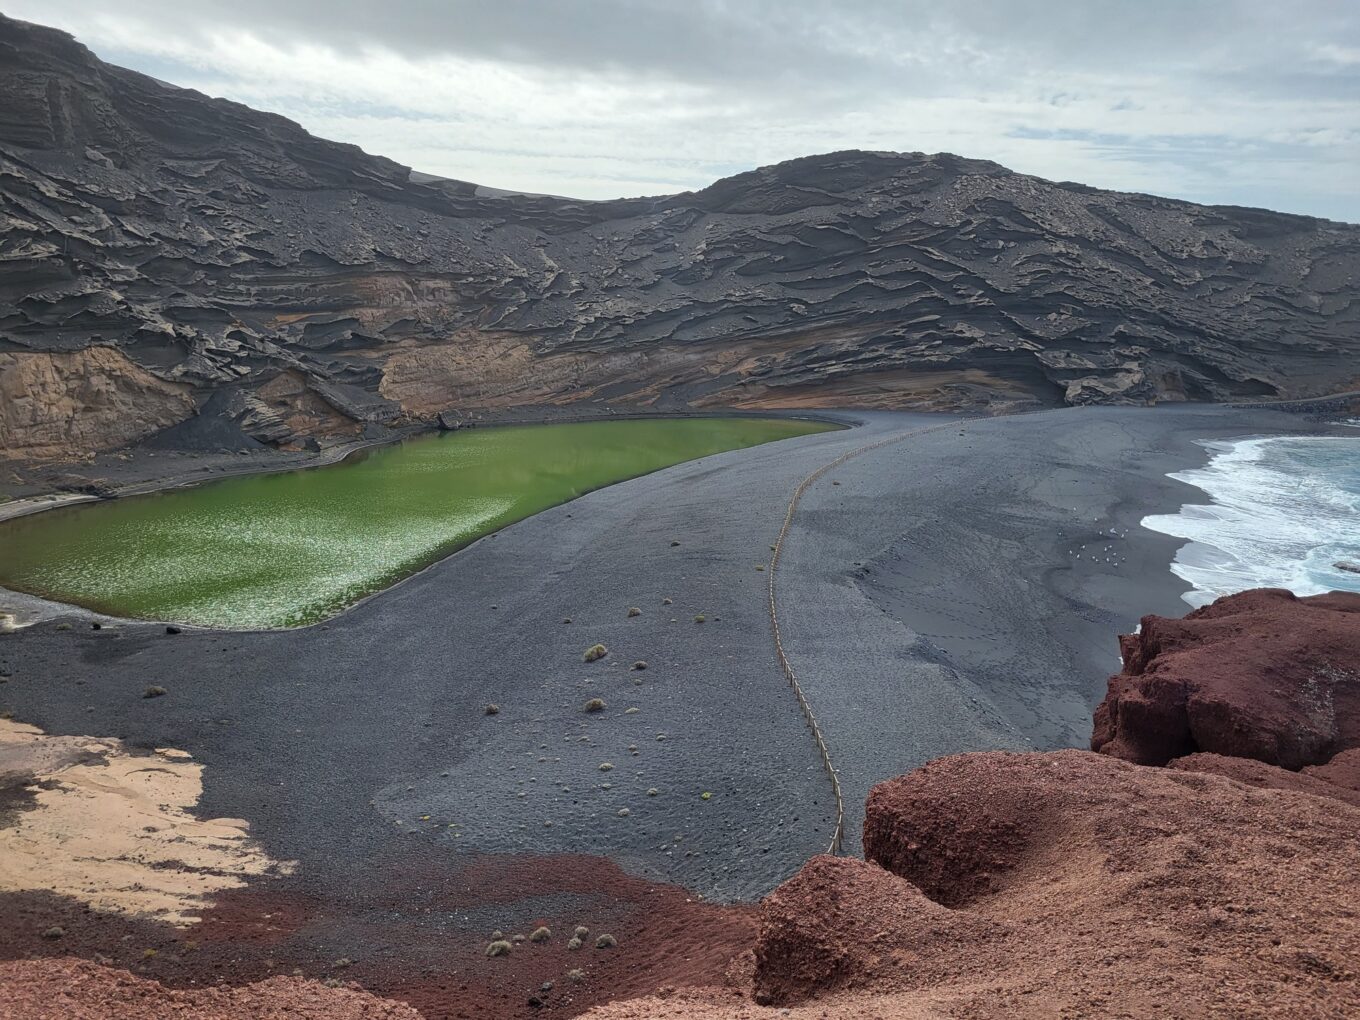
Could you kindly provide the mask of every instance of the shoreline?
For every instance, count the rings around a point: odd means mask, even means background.
[[[953,416],[864,412],[861,427],[718,454],[604,488],[490,534],[325,624],[291,631],[165,633],[152,623],[63,631],[46,622],[0,638],[3,707],[48,733],[118,737],[133,747],[180,747],[203,765],[202,817],[242,818],[270,858],[300,862],[293,875],[253,882],[233,909],[271,912],[312,903],[288,928],[287,954],[359,959],[387,946],[419,971],[429,944],[480,957],[487,932],[584,910],[570,862],[605,857],[633,880],[672,884],[708,901],[744,903],[759,897],[825,847],[835,821],[825,773],[770,640],[766,566],[793,488],[814,469],[867,444],[942,421],[958,425],[868,452],[830,470],[806,490],[779,566],[780,629],[840,774],[852,819],[864,785],[945,752],[1071,744],[1069,718],[1084,717],[1113,663],[1116,629],[1179,598],[1169,567],[1176,540],[1132,529],[1121,571],[1087,570],[1065,555],[1071,542],[1124,523],[1150,499],[1169,507],[1194,490],[1163,475],[1194,460],[1196,436],[1318,431],[1296,416],[1204,408],[1078,409],[963,422]],[[496,906],[468,908],[461,876],[484,858],[507,862],[492,883],[475,888]],[[528,890],[514,876],[522,854],[541,854],[557,877]],[[372,877],[401,874],[404,896],[385,899]],[[451,906],[435,914],[414,890],[446,890]],[[50,913],[36,905],[32,924],[77,923]],[[581,652],[598,641],[610,654],[588,665]],[[113,924],[87,917],[78,924],[112,932]],[[164,686],[166,696],[143,698],[147,684]],[[598,696],[605,711],[581,708]]]
[[[557,417],[547,415],[478,419],[475,424],[449,429],[427,423],[394,429],[387,435],[338,443],[316,452],[279,450],[263,447],[258,451],[197,451],[189,449],[149,450],[137,447],[97,454],[96,459],[130,453],[137,467],[156,456],[231,461],[230,465],[201,464],[192,471],[176,470],[124,482],[103,493],[64,492],[59,488],[46,488],[0,501],[0,522],[55,508],[81,503],[132,497],[179,488],[191,488],[232,477],[273,474],[332,466],[366,450],[397,444],[408,439],[456,431],[629,420],[727,418],[782,419],[819,421],[851,428],[856,424],[854,409],[821,409],[778,411],[747,411],[717,408],[711,412],[623,412],[611,410]],[[65,470],[94,484],[95,479],[81,469],[91,466],[79,462],[0,460],[0,468]],[[274,457],[275,464],[238,463],[242,457]],[[106,462],[99,465],[115,474],[132,474],[129,468]],[[16,486],[0,483],[0,496]]]
[[[0,615],[7,616],[11,625],[20,627],[68,616],[116,624],[136,623],[224,633],[243,634],[304,630],[328,624],[415,577],[474,544],[495,536],[516,521],[461,544],[400,578],[349,603],[331,615],[305,625],[256,628],[221,627],[176,620],[117,615],[32,592],[0,585],[0,603]],[[339,445],[321,453],[313,461],[298,465],[278,465],[258,470],[248,465],[207,478],[176,474],[128,486],[105,495],[71,494],[66,498],[53,494],[0,504],[0,524],[53,509],[199,487],[234,477],[277,474],[336,466],[359,453],[417,438],[464,430],[436,428],[411,431],[379,439]],[[621,420],[692,420],[719,418],[812,421],[839,426],[840,431],[853,430],[863,422],[851,411],[794,412],[699,414],[675,413],[645,414],[607,414],[562,420],[501,420],[477,426],[477,430],[574,424]],[[598,489],[588,489],[540,512],[566,505]],[[610,485],[621,484],[656,472],[646,472]]]

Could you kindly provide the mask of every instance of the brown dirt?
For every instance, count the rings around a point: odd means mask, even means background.
[[[420,1020],[420,1014],[405,1005],[380,999],[356,987],[328,987],[320,982],[291,977],[275,977],[239,988],[217,987],[177,991],[123,971],[76,959],[52,959],[0,963],[0,986],[4,988],[3,1016],[12,1020],[107,1020],[124,1017],[145,1020],[237,1020],[241,1018],[313,1018],[317,1020]]]
[[[1360,594],[1338,592],[1301,599],[1283,590],[1259,589],[1223,598],[1178,620],[1155,616],[1144,616],[1139,634],[1121,636],[1124,671],[1110,678],[1107,696],[1096,712],[1091,749],[1142,764],[1164,765],[1170,760],[1203,751],[1254,759],[1293,770],[1324,763],[1341,751],[1360,747]]]
[[[874,789],[865,826],[869,854],[899,874],[851,860],[820,858],[766,900],[753,984],[770,1009],[722,990],[608,1006],[591,1014],[592,1019],[753,1017],[884,1018],[1109,1017],[1338,1019],[1360,1015],[1360,897],[1354,881],[1355,847],[1360,839],[1360,811],[1335,801],[1286,791],[1252,789],[1222,777],[1134,766],[1105,756],[1068,750],[1049,754],[984,753],[946,758]],[[949,909],[924,897],[916,885],[935,890],[960,907]],[[959,882],[945,877],[961,867]]]
[[[1328,777],[1334,775],[1340,779],[1346,756],[1353,756],[1360,764],[1360,751],[1344,752],[1327,765],[1311,767],[1300,772],[1294,772],[1253,760],[1208,753],[1200,753],[1172,760],[1167,767],[1178,770],[1219,775],[1253,787],[1286,790],[1335,799],[1360,807],[1360,788],[1340,782],[1329,781]]]
[[[0,959],[77,956],[107,963],[175,989],[220,982],[239,987],[297,971],[309,979],[350,981],[378,996],[409,1003],[428,1020],[571,1016],[614,998],[647,995],[664,986],[725,984],[730,961],[748,948],[756,933],[753,909],[708,905],[676,886],[658,886],[623,874],[614,863],[597,857],[484,857],[457,871],[441,868],[404,872],[399,861],[375,870],[383,879],[350,898],[314,896],[255,887],[222,892],[191,930],[143,918],[93,912],[73,898],[42,893],[0,895]],[[508,957],[489,959],[484,954],[493,929],[527,935],[542,923],[554,932],[549,942],[518,944]],[[568,950],[565,944],[578,923],[592,929],[585,949]],[[616,936],[618,948],[595,951],[592,940],[603,932]],[[53,924],[64,929],[60,939],[43,937]],[[580,984],[566,977],[573,968],[584,971]]]

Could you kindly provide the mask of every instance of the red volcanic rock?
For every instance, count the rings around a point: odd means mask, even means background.
[[[1285,590],[1259,589],[1225,597],[1180,619],[1144,616],[1139,633],[1120,637],[1124,670],[1110,679],[1106,698],[1096,711],[1091,749],[1140,764],[1164,765],[1172,759],[1203,752],[1253,759],[1292,770],[1327,762],[1340,751],[1360,746],[1360,594],[1336,592],[1302,599]]]
[[[975,952],[979,943],[995,936],[1000,929],[984,919],[947,909],[927,898],[918,888],[872,863],[823,855],[815,857],[762,903],[760,936],[756,947],[754,993],[757,1003],[781,1005],[794,1003],[847,986],[860,985],[880,974],[909,967],[920,980],[927,973],[939,979],[958,973],[961,952]]]
[[[1257,789],[1216,775],[1138,766],[1087,751],[984,753],[947,758],[874,788],[866,812],[866,854],[901,877],[857,861],[819,857],[764,901],[752,988],[757,1001],[779,1006],[796,1020],[937,1020],[955,1018],[1147,1017],[1330,1020],[1360,1016],[1360,891],[1354,877],[1360,810],[1338,801],[1276,789]],[[768,1015],[730,988],[614,1003],[590,1013],[592,1020],[721,1020]],[[918,888],[957,906],[934,904]]]
[[[1348,751],[1339,756],[1327,765],[1310,767],[1300,772],[1294,772],[1251,759],[1232,757],[1210,753],[1199,753],[1172,760],[1167,767],[1175,770],[1218,775],[1256,788],[1286,790],[1335,799],[1360,807],[1360,787],[1327,779],[1331,774],[1341,777],[1344,766],[1337,761],[1349,755],[1356,757],[1356,765],[1360,765],[1360,751]],[[1350,776],[1352,784],[1360,779],[1360,775]]]
[[[997,876],[1014,868],[1035,827],[1048,825],[1040,790],[1010,790],[1007,796],[980,803],[975,800],[956,800],[938,797],[933,781],[938,773],[955,771],[959,762],[972,758],[1022,761],[1033,756],[997,752],[934,760],[913,772],[872,788],[867,802],[863,839],[865,858],[910,881],[935,902],[957,907],[993,890]]]

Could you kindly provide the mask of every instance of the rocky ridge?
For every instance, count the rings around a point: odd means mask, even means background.
[[[28,407],[0,409],[0,457],[51,457],[125,445],[198,413],[275,446],[341,439],[396,421],[431,420],[438,412],[581,402],[654,408],[859,406],[1004,408],[1068,403],[1299,397],[1360,387],[1360,307],[1355,303],[1360,227],[1258,210],[1207,206],[1039,180],[991,163],[944,154],[841,152],[798,159],[731,177],[695,193],[601,202],[509,194],[421,174],[355,147],[314,138],[293,122],[108,65],[64,33],[3,18],[0,32],[0,392],[21,392],[36,378],[57,386]]]
[[[1303,600],[1276,590],[1229,596],[1178,621],[1147,617],[1139,635],[1124,637],[1125,669],[1109,682],[1122,740],[1107,740],[1109,701],[1103,706],[1094,742],[1104,752],[978,753],[946,757],[874,788],[865,807],[865,861],[818,856],[766,899],[744,987],[706,990],[613,1004],[589,1014],[596,1020],[762,1017],[879,1018],[1110,1016],[1339,1018],[1360,1012],[1360,908],[1352,875],[1355,842],[1360,836],[1360,706],[1352,698],[1360,679],[1360,596],[1340,593]],[[1201,751],[1169,760],[1170,767],[1139,766],[1116,756],[1144,757],[1161,726],[1180,726],[1173,712],[1130,712],[1130,682],[1147,675],[1177,677],[1161,684],[1167,702],[1172,691],[1213,691],[1216,714],[1238,741],[1223,753]],[[1279,758],[1279,732],[1317,733],[1319,702],[1334,709],[1327,764],[1294,771],[1250,755]],[[1297,678],[1310,671],[1332,674],[1328,693]],[[1214,665],[1199,686],[1189,681],[1192,668]],[[1292,662],[1301,645],[1317,646],[1303,665]]]

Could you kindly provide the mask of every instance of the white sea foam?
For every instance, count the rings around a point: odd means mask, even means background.
[[[1360,562],[1360,440],[1347,437],[1280,437],[1204,443],[1213,455],[1207,466],[1169,476],[1201,488],[1213,502],[1183,505],[1179,513],[1145,517],[1143,527],[1190,540],[1178,552],[1171,570],[1195,587],[1182,597],[1193,606],[1204,605],[1221,596],[1252,587],[1280,587],[1304,596],[1331,590],[1360,591],[1360,575],[1335,568],[1337,561]]]

